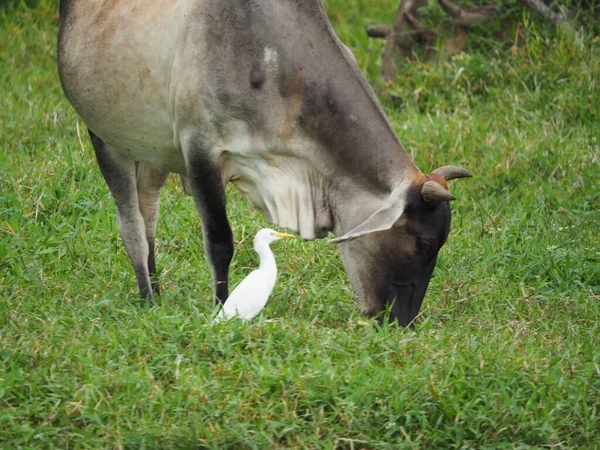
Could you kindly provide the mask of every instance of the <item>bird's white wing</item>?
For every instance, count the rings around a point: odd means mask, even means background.
[[[237,316],[244,320],[250,320],[260,313],[265,305],[274,287],[274,280],[268,279],[264,272],[259,269],[252,272],[238,285],[230,295],[224,305],[221,315],[228,319],[232,317]]]

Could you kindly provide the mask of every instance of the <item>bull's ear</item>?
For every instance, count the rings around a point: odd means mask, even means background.
[[[369,233],[387,230],[391,228],[403,214],[405,207],[407,191],[409,183],[402,183],[396,187],[385,201],[383,205],[369,217],[355,228],[342,236],[331,240],[328,242],[335,244],[349,241]]]

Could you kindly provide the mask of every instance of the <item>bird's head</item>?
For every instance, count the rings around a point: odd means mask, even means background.
[[[266,228],[260,230],[256,235],[254,239],[254,247],[256,248],[262,245],[267,244],[267,245],[274,241],[284,238],[295,238],[295,236],[290,234],[282,233],[276,231],[271,229]]]

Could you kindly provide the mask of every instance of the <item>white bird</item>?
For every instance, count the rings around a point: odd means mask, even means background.
[[[270,243],[283,238],[294,238],[295,236],[290,234],[280,233],[270,229],[265,228],[260,230],[256,235],[254,239],[254,250],[258,253],[260,261],[259,268],[250,273],[234,290],[229,296],[225,302],[222,309],[214,320],[217,321],[237,317],[246,321],[250,320],[260,313],[264,307],[274,287],[277,275],[277,270],[275,258],[269,246]]]

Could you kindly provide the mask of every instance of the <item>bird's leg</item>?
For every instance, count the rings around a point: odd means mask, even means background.
[[[224,303],[228,295],[228,272],[234,249],[233,244],[233,234],[226,215],[226,203],[225,192],[218,163],[211,157],[209,148],[202,145],[201,140],[190,138],[183,147],[186,163],[187,176],[195,204],[201,220],[207,261],[210,266],[214,283],[214,305],[218,302]]]

